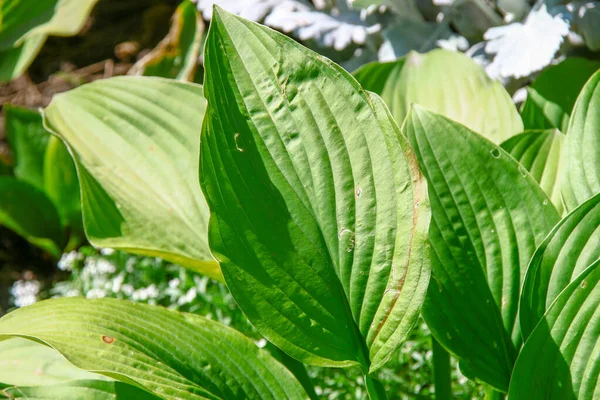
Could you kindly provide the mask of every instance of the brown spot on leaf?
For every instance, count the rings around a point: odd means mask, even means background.
[[[103,335],[102,337],[102,341],[107,344],[113,344],[115,340],[115,338],[110,336],[107,336]]]

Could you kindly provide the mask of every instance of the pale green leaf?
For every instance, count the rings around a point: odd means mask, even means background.
[[[304,399],[306,395],[291,373],[252,341],[236,331],[221,324],[196,315],[180,313],[162,308],[113,299],[90,300],[78,298],[64,298],[48,300],[15,310],[0,319],[0,338],[21,337],[37,340],[57,350],[78,368],[100,374],[140,387],[167,400],[184,399]]]
[[[188,81],[193,81],[201,49],[204,27],[204,23],[194,4],[187,0],[180,4],[172,18],[171,28],[167,37],[154,49],[135,64],[127,74],[133,75],[157,76]]]
[[[220,270],[209,252],[207,235],[209,211],[199,186],[198,169],[200,129],[204,115],[205,103],[201,86],[192,84],[156,78],[132,77],[119,77],[91,83],[56,96],[44,112],[44,120],[47,128],[65,141],[75,159],[81,187],[84,227],[88,238],[94,246],[117,248],[145,255],[158,256],[191,268],[214,278],[220,279]]]
[[[20,338],[13,338],[6,340],[0,341],[0,384],[19,387],[48,385],[75,380],[108,379],[104,376],[81,370],[69,363],[60,353],[45,345],[31,340]]]
[[[600,192],[600,143],[600,71],[597,71],[588,81],[581,92],[575,104],[565,140],[562,185],[562,195],[567,210],[572,210],[589,198]]]
[[[561,194],[561,186],[559,181],[560,175],[560,168],[562,157],[562,149],[565,136],[559,131],[555,129],[543,131],[527,131],[513,137],[501,144],[501,147],[519,161],[529,172],[533,176],[561,214],[563,210],[563,204]]]
[[[438,49],[424,54],[412,52],[403,58],[390,63],[371,63],[358,70],[354,75],[364,88],[375,92],[382,96],[397,122],[402,125],[412,103],[418,104],[454,120],[479,133],[498,144],[512,136],[523,131],[523,124],[510,96],[500,82],[490,78],[482,68],[466,55],[456,52]]]
[[[61,226],[59,214],[51,201],[43,192],[27,182],[20,181],[13,177],[7,176],[0,176],[0,225],[4,225],[37,246],[47,251],[54,256],[58,257],[65,244],[65,236]]]
[[[509,400],[531,399],[584,400],[600,398],[600,262],[595,262],[570,283],[556,298],[527,340],[516,362],[508,396]]]
[[[426,232],[430,217],[425,187],[411,149],[379,97],[364,91],[345,70],[275,31],[242,19],[215,8],[205,50],[207,113],[201,139],[201,183],[212,211],[209,233],[212,251],[221,264],[226,281],[236,301],[259,331],[284,351],[303,362],[331,366],[361,365],[364,372],[380,368],[409,333],[417,319],[429,277],[429,267]]]
[[[8,395],[10,400],[61,400],[70,399],[93,400],[160,400],[161,398],[147,392],[134,386],[124,383],[116,381],[88,380],[77,380],[63,383],[45,386],[17,387],[11,387],[3,390],[2,392]]]
[[[523,287],[519,313],[523,337],[527,338],[548,308],[565,287],[581,273],[588,266],[600,258],[600,195],[597,195],[584,203],[560,221],[536,251],[528,268]]]
[[[500,147],[456,122],[415,105],[402,128],[414,148],[424,174],[427,178],[432,211],[432,221],[429,233],[432,247],[432,279],[423,309],[423,315],[435,338],[459,359],[462,372],[469,377],[478,379],[501,391],[507,391],[512,369],[521,340],[517,318],[520,289],[527,265],[534,251],[559,218],[557,212],[532,176]]]

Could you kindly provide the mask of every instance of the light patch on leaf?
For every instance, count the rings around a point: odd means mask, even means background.
[[[569,22],[560,15],[552,16],[548,11],[545,4],[538,9],[531,12],[524,23],[515,23],[505,26],[489,28],[483,37],[490,42],[486,43],[485,51],[490,54],[495,54],[494,61],[486,68],[491,77],[523,77],[540,70],[551,63],[564,38],[569,32]]]

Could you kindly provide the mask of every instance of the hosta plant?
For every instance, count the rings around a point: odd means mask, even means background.
[[[450,398],[446,350],[456,356],[465,375],[487,385],[489,398],[530,399],[542,398],[593,399],[599,392],[600,273],[598,248],[598,168],[595,162],[600,71],[591,76],[568,115],[566,138],[558,140],[546,131],[526,131],[508,94],[471,61],[456,53],[413,54],[390,64],[375,64],[353,77],[336,64],[272,30],[215,8],[204,51],[205,69],[204,86],[156,78],[128,77],[93,83],[56,97],[44,113],[45,126],[66,143],[76,163],[81,189],[85,232],[92,243],[175,260],[224,281],[244,314],[260,334],[292,358],[309,365],[360,368],[370,399],[397,398],[397,393],[386,393],[376,376],[407,337],[421,312],[435,339],[436,398]],[[14,338],[29,339],[57,350],[71,363],[62,375],[47,380],[6,378],[4,393],[13,397],[37,396],[48,383],[45,398],[75,398],[92,389],[111,398],[305,398],[313,395],[310,384],[289,362],[280,363],[239,333],[203,317],[117,300],[73,299],[51,300],[15,311],[0,319],[1,359],[39,352],[41,357],[57,357],[45,348]],[[547,146],[532,163],[526,151],[538,138]],[[554,204],[560,199],[566,211],[563,219]]]

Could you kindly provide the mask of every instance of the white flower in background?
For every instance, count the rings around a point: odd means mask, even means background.
[[[125,278],[125,274],[121,273],[114,278],[111,283],[111,290],[113,293],[117,293],[121,291]]]
[[[257,346],[258,347],[262,349],[262,348],[266,347],[267,343],[266,339],[262,338],[255,342],[255,343]]]
[[[207,20],[212,19],[212,9],[215,4],[230,12],[241,16],[242,17],[256,22],[261,21],[271,12],[274,7],[283,3],[293,3],[300,4],[299,2],[291,0],[209,0],[192,0],[198,3],[198,8],[202,13],[203,17]]]
[[[518,78],[527,76],[534,72],[542,69],[553,61],[554,57],[565,37],[569,32],[569,22],[560,14],[552,16],[548,11],[544,3],[539,9],[531,11],[524,23],[517,23],[488,29],[484,36],[488,42],[485,47],[485,51],[490,54],[496,54],[493,60],[486,69],[490,76],[497,78],[512,77]]]
[[[180,306],[190,303],[196,298],[197,294],[196,288],[192,286],[185,295],[180,297],[176,303]]]
[[[134,296],[133,295],[135,291],[135,290],[132,284],[125,284],[121,286],[121,292],[124,294],[128,297]]]
[[[14,305],[17,307],[24,307],[32,304],[36,302],[40,289],[40,282],[36,280],[17,280],[12,286],[10,290],[10,294],[14,297]]]
[[[381,24],[369,24],[366,20],[366,13],[348,10],[347,7],[339,7],[330,14],[318,11],[310,7],[294,7],[288,4],[282,4],[274,9],[265,19],[265,24],[281,31],[292,34],[300,40],[307,40],[311,39],[326,47],[332,47],[336,50],[340,51],[352,44],[364,45],[368,37],[381,31]]]
[[[175,278],[171,280],[168,283],[169,288],[174,289],[178,287],[180,283],[180,279],[179,278]]]
[[[93,257],[88,257],[85,261],[83,270],[82,271],[82,276],[95,277],[111,274],[116,272],[116,266],[112,263],[107,260],[99,258]]]
[[[77,261],[81,261],[84,257],[83,254],[76,251],[72,251],[68,253],[64,253],[58,263],[58,269],[65,271],[72,271],[73,267]]]
[[[151,284],[151,285],[145,288],[141,288],[133,292],[132,296],[132,300],[137,301],[144,301],[156,299],[159,295],[159,291],[155,284]]]
[[[112,255],[115,251],[114,249],[110,248],[101,248],[100,250],[100,254],[102,254],[104,256],[108,256]]]
[[[86,295],[86,298],[91,299],[100,299],[105,297],[106,296],[106,292],[103,290],[98,288],[94,288],[90,290],[89,290]]]

